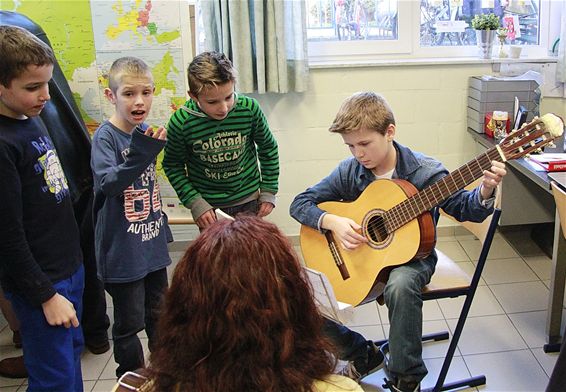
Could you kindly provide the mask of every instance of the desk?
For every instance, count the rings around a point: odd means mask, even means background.
[[[554,238],[552,252],[552,268],[546,330],[547,334],[547,343],[544,347],[545,352],[560,351],[561,335],[561,325],[564,293],[566,280],[566,241],[563,236],[550,185],[550,181],[555,181],[566,189],[566,173],[549,173],[536,171],[522,158],[507,162],[508,174],[502,182],[502,198],[501,202],[502,212],[500,226],[530,224],[554,222]],[[468,131],[477,143],[484,149],[493,147],[495,144],[493,139],[469,129]]]
[[[508,173],[502,184],[501,204],[503,208],[499,226],[523,225],[527,224],[550,223],[555,222],[555,209],[554,200],[550,186],[550,180],[546,172],[533,170],[529,163],[523,158],[508,161],[506,165]],[[494,146],[494,140],[483,134],[479,134],[472,130],[467,129],[478,145],[478,154]]]

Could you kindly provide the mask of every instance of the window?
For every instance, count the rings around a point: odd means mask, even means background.
[[[310,41],[339,40],[397,40],[397,0],[307,0],[308,36]]]
[[[359,58],[378,52],[382,54],[393,54],[410,53],[411,46],[409,30],[410,12],[410,1],[404,0],[306,0],[307,12],[307,34],[309,42],[309,55],[311,59],[322,58],[332,58],[333,60]]]
[[[551,0],[306,0],[307,12],[307,28],[309,43],[309,56],[314,60],[339,60],[346,57],[359,60],[388,57],[444,57],[473,56],[477,54],[475,33],[470,24],[475,14],[493,13],[499,17],[502,26],[507,28],[506,45],[524,45],[523,51],[526,55],[541,57],[547,55],[551,31],[555,31],[551,25],[559,23],[559,19],[550,18],[550,8],[555,2]]]
[[[421,23],[420,28],[420,46],[451,46],[476,45],[475,33],[471,26],[471,21],[475,15],[493,13],[500,19],[500,25],[507,29],[507,42],[514,45],[539,45],[539,0],[422,0],[420,4]]]

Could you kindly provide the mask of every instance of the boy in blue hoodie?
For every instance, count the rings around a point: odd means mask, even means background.
[[[95,195],[93,208],[95,227],[95,245],[98,273],[113,301],[114,311],[114,324],[112,330],[115,360],[118,364],[117,376],[144,366],[144,356],[142,346],[137,334],[145,328],[148,337],[150,350],[155,341],[156,312],[163,292],[167,286],[166,268],[171,262],[166,245],[171,236],[167,223],[167,216],[163,213],[159,188],[156,178],[156,157],[166,144],[166,131],[162,126],[155,130],[143,123],[150,112],[154,91],[153,77],[146,63],[136,57],[124,57],[116,60],[109,70],[109,87],[105,91],[106,98],[115,106],[115,113],[97,129],[93,138],[91,164],[94,176],[94,187]]]

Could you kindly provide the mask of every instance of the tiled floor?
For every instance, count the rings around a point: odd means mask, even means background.
[[[487,379],[487,385],[477,388],[467,388],[460,391],[544,391],[558,354],[545,354],[542,348],[545,342],[546,307],[548,299],[551,261],[530,239],[526,233],[514,233],[508,236],[496,235],[485,269],[446,381],[455,381],[469,376],[484,374]],[[444,299],[436,301],[426,301],[424,307],[424,334],[448,329],[452,332],[455,327],[463,299]],[[471,260],[477,260],[480,249],[480,242],[471,235],[455,235],[440,237],[437,247],[455,260],[471,273],[474,267]],[[373,339],[383,339],[388,332],[389,326],[386,308],[371,303],[356,309],[356,318],[351,324],[352,328]],[[425,343],[423,353],[429,372],[422,385],[427,388],[433,386],[448,346],[446,342]],[[363,379],[363,388],[367,391],[382,391],[384,372],[380,371]],[[521,249],[521,254],[517,253],[516,249]]]
[[[526,236],[505,236],[497,234],[491,249],[491,253],[448,376],[449,381],[472,375],[486,374],[488,384],[477,389],[481,391],[544,391],[558,354],[545,354],[542,349],[545,339],[546,310],[551,266],[550,261]],[[100,355],[84,352],[82,361],[85,391],[109,391],[115,383],[114,371],[116,365],[110,352]],[[453,330],[460,310],[461,298],[424,302],[424,334],[448,329]],[[386,308],[368,303],[356,309],[354,319],[349,326],[372,339],[383,339],[388,332],[389,326]],[[476,259],[480,248],[479,242],[471,236],[454,234],[440,237],[437,247],[459,263],[471,272],[474,267],[471,261]],[[422,386],[427,387],[434,383],[448,344],[444,342],[425,343],[423,354],[430,373],[424,381]],[[11,334],[4,320],[0,318],[0,358],[16,355],[20,352],[11,345]],[[380,371],[363,379],[362,387],[367,391],[382,391],[384,373]],[[26,391],[25,380],[13,380],[0,377],[0,392]],[[177,260],[181,253],[175,252],[171,256]],[[512,244],[505,238],[513,238]],[[471,391],[476,389],[464,389],[461,391]],[[521,249],[521,254],[517,253],[516,249]],[[113,310],[109,307],[109,316]],[[141,341],[146,344],[146,338]]]

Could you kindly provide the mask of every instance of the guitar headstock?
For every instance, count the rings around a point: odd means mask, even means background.
[[[499,143],[499,147],[507,160],[519,158],[527,154],[534,152],[550,143],[556,138],[562,135],[564,131],[564,124],[561,118],[551,113],[547,113],[541,117],[536,117],[528,123],[526,123],[517,130],[513,131]]]

